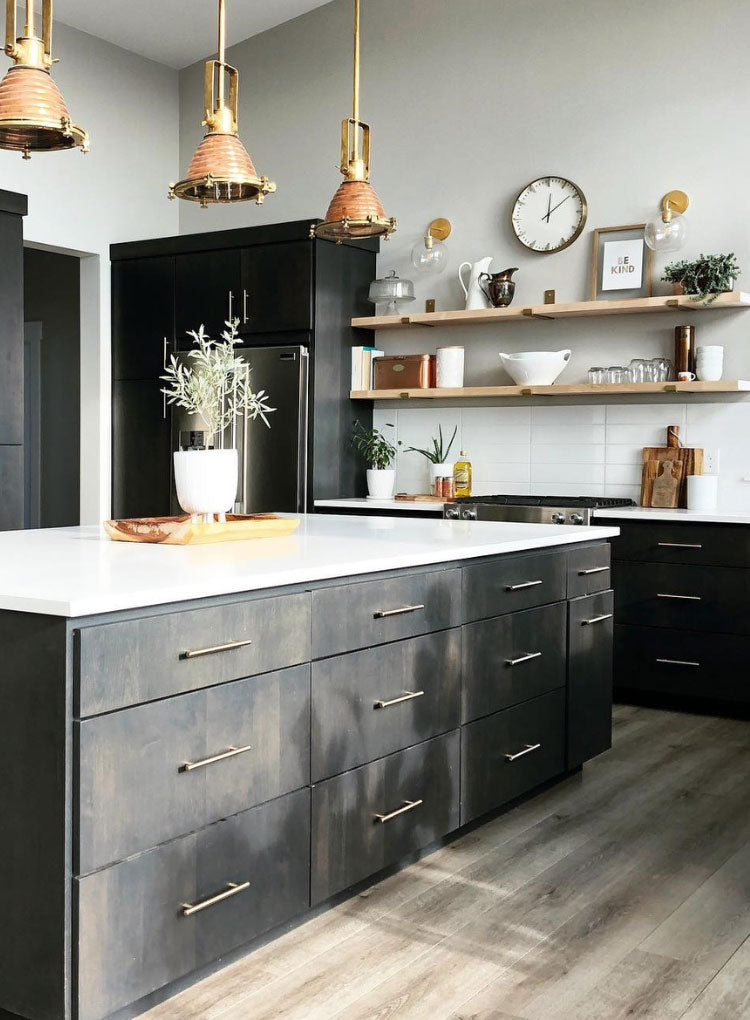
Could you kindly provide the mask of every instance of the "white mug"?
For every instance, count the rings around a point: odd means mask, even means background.
[[[679,382],[688,382],[696,380],[696,374],[692,372],[686,371],[681,371],[677,373],[677,378]]]
[[[694,511],[707,512],[715,510],[717,505],[718,489],[718,475],[705,474],[703,475],[688,475],[687,480],[687,508]]]

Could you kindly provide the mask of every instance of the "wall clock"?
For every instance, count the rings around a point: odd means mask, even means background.
[[[540,178],[527,185],[520,193],[514,204],[511,218],[513,229],[520,242],[530,250],[540,253],[552,253],[560,251],[572,244],[581,234],[587,218],[587,202],[583,193],[574,183],[562,177],[553,175]]]

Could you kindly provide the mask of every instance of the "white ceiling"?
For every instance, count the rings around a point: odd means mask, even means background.
[[[179,69],[216,53],[218,0],[128,0],[124,4],[118,0],[56,0],[54,7],[55,20],[84,31],[136,53]],[[227,36],[229,46],[324,5],[330,0],[227,0]]]

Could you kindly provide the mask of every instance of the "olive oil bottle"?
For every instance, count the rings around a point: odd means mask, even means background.
[[[465,450],[460,450],[460,459],[454,464],[454,470],[455,496],[471,496],[472,484],[472,465]]]

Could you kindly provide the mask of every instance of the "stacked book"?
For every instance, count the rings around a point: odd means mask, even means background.
[[[351,391],[358,391],[372,390],[373,386],[373,363],[375,358],[384,356],[384,352],[373,347],[365,347],[360,346],[352,348],[351,375]]]

